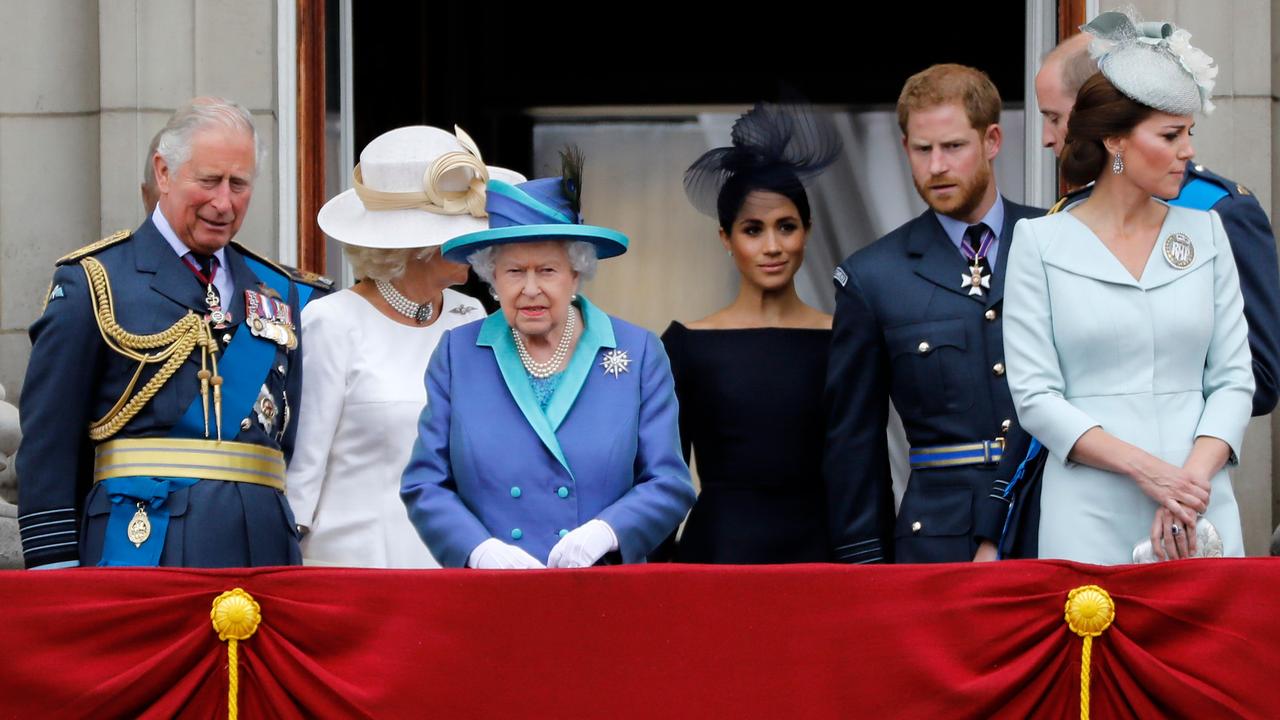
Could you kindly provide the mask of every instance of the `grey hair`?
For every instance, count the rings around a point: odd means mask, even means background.
[[[566,249],[572,269],[579,274],[580,280],[589,281],[595,276],[598,265],[598,255],[595,245],[586,241],[564,239],[558,242],[566,243]],[[490,287],[494,287],[497,252],[501,246],[491,245],[474,252],[466,259],[479,277]]]
[[[144,163],[143,185],[154,190],[156,187],[156,180],[154,170],[154,164],[153,160],[156,153],[160,139],[163,133],[163,129],[155,134],[151,141]]]
[[[255,177],[261,162],[261,147],[251,113],[239,103],[215,97],[197,97],[176,111],[157,137],[156,149],[172,172],[189,160],[192,152],[192,141],[196,131],[216,126],[242,131],[252,135],[255,165],[254,170]]]
[[[343,251],[352,266],[354,276],[358,279],[381,280],[389,282],[403,276],[410,258],[418,260],[429,260],[436,252],[438,248],[434,247],[385,249],[343,244]]]

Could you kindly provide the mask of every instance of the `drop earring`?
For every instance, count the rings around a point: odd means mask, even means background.
[[[1122,174],[1124,171],[1124,164],[1121,153],[1117,152],[1114,156],[1111,170],[1113,174],[1118,175]]]

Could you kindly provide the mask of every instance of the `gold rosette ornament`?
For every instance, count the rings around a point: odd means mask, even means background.
[[[1095,585],[1086,585],[1074,589],[1069,592],[1065,607],[1064,618],[1070,629],[1083,638],[1081,661],[1081,678],[1080,715],[1083,720],[1088,720],[1090,700],[1090,675],[1092,639],[1101,635],[1115,620],[1115,605],[1110,595],[1103,589]]]
[[[237,647],[238,641],[247,639],[255,633],[261,621],[261,608],[249,593],[239,587],[221,594],[214,599],[210,615],[214,631],[218,634],[219,640],[228,642],[228,671],[229,677],[228,700],[228,719],[235,720],[238,716],[238,660]]]

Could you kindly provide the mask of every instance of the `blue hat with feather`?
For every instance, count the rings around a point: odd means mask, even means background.
[[[574,150],[562,152],[563,172],[561,177],[541,178],[514,185],[498,180],[490,180],[487,186],[486,205],[489,221],[489,229],[458,236],[444,244],[442,251],[446,259],[463,264],[474,252],[493,245],[552,240],[580,240],[594,244],[599,258],[610,258],[625,253],[629,244],[628,237],[615,230],[583,223],[580,209],[582,165],[581,155]]]

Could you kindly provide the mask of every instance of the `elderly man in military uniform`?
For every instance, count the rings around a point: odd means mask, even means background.
[[[1255,380],[1252,414],[1257,417],[1272,412],[1280,398],[1280,270],[1276,242],[1269,219],[1255,196],[1244,186],[1208,170],[1205,166],[1188,160],[1180,194],[1168,204],[1218,212],[1227,233],[1238,268]],[[1043,122],[1041,143],[1059,157],[1063,151],[1070,117],[1079,88],[1099,69],[1088,50],[1092,35],[1084,31],[1063,41],[1046,56],[1035,78],[1035,92]],[[989,561],[997,557],[996,544],[1004,537],[1000,552],[1007,557],[1032,557],[1036,556],[1039,510],[1039,487],[1034,470],[1025,470],[1015,483],[1012,474],[1001,473],[991,497],[1005,510],[1013,503],[1012,512],[988,513],[979,534],[992,542],[983,543],[976,559]],[[1027,461],[1027,468],[1036,468],[1042,459],[1024,457],[1033,440],[1016,427],[1009,435],[1010,450],[1016,449]],[[1054,205],[1050,212],[1057,212],[1086,199],[1092,190],[1092,185],[1073,190]]]
[[[834,559],[849,563],[969,561],[975,553],[975,515],[989,495],[1002,452],[1003,433],[1015,416],[1004,373],[1001,325],[1004,268],[1014,226],[1019,219],[1041,215],[1042,211],[1012,203],[998,193],[992,165],[1001,147],[1000,97],[988,76],[972,68],[949,64],[933,66],[909,78],[898,100],[898,119],[915,186],[929,209],[844,261],[835,271],[836,308],[827,384],[829,416],[824,467]],[[886,440],[886,419],[890,400],[901,417],[910,447],[911,474],[895,519]]]
[[[197,98],[174,114],[161,134],[152,160],[159,196],[157,208],[135,232],[123,231],[59,259],[42,316],[30,328],[33,349],[20,403],[25,440],[17,457],[20,482],[19,518],[26,566],[47,568],[79,565],[221,567],[298,564],[300,557],[295,525],[283,492],[285,464],[291,450],[301,380],[297,320],[302,300],[312,288],[295,283],[287,272],[233,242],[252,197],[260,150],[251,115],[240,105],[215,98]]]

